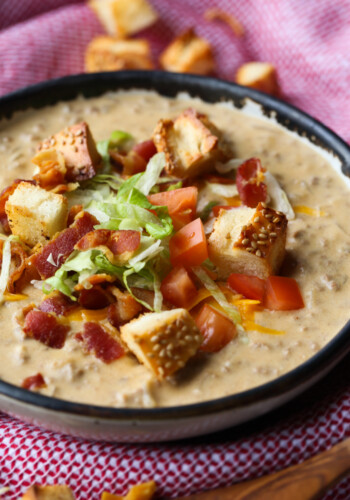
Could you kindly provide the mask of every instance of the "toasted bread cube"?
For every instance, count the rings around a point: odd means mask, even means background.
[[[114,71],[132,69],[151,69],[154,67],[152,62],[149,44],[147,40],[119,40],[113,37],[105,36],[100,36],[93,39],[88,46],[85,55],[85,68],[87,72],[110,71]]]
[[[90,0],[89,5],[95,12],[108,34],[124,38],[150,26],[158,19],[158,15],[150,4],[145,0]]]
[[[164,152],[166,159],[166,169],[169,174],[182,178],[185,177],[194,177],[200,174],[213,170],[217,161],[225,161],[230,158],[230,154],[223,142],[219,131],[209,120],[205,115],[201,114],[190,108],[181,113],[175,120],[160,120],[157,125],[153,133],[153,139],[158,152]]]
[[[61,131],[42,142],[38,147],[38,151],[49,149],[55,149],[64,155],[65,165],[67,169],[66,178],[68,182],[82,181],[93,177],[102,164],[102,159],[97,150],[95,142],[91,134],[88,124],[84,122],[81,122]]]
[[[71,489],[66,485],[33,485],[23,495],[21,500],[75,500],[75,497]]]
[[[198,37],[193,29],[189,29],[177,37],[165,50],[160,57],[161,66],[166,70],[174,72],[187,73],[191,73],[205,75],[212,73],[215,68],[215,62],[210,44],[205,39]]]
[[[132,321],[121,327],[121,337],[131,351],[138,359],[140,363],[142,363],[154,373],[159,380],[171,375],[184,366],[188,359],[196,353],[202,342],[202,337],[192,317],[186,309],[174,309],[157,313],[148,313]]]
[[[210,235],[208,245],[210,258],[215,265],[220,279],[227,279],[231,273],[239,273],[256,276],[265,280],[270,274],[276,274],[284,259],[287,228],[287,220],[285,215],[259,203],[256,209],[243,206],[232,210],[222,209],[214,224],[213,231]]]
[[[9,225],[13,234],[19,236],[23,242],[32,247],[39,243],[43,244],[53,237],[57,232],[62,230],[66,227],[68,214],[68,205],[67,200],[64,196],[47,191],[40,187],[28,182],[21,182],[6,202],[5,209],[8,219]]]
[[[240,66],[236,74],[236,82],[241,85],[247,86],[273,95],[279,95],[279,88],[276,70],[273,64],[261,62],[250,62]]]

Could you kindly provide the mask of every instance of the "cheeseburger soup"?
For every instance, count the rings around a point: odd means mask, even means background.
[[[10,187],[0,198],[0,215],[3,228],[0,286],[3,299],[0,311],[1,380],[65,400],[115,407],[151,407],[187,404],[231,395],[265,383],[303,363],[331,340],[350,317],[350,188],[317,149],[267,119],[246,115],[226,104],[210,104],[183,96],[172,100],[147,91],[110,93],[98,98],[79,99],[38,110],[25,111],[0,124],[1,187]]]

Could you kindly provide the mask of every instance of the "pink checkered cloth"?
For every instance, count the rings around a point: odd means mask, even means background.
[[[350,436],[350,381],[348,357],[335,371],[307,395],[280,411],[240,430],[229,430],[219,434],[178,444],[142,445],[121,445],[86,441],[44,431],[0,414],[0,485],[9,485],[10,491],[3,499],[17,499],[31,483],[69,483],[79,500],[98,500],[103,489],[124,495],[130,485],[140,481],[157,480],[160,494],[174,497],[226,485],[265,474],[300,462]],[[350,5],[348,0],[279,0],[244,2],[237,0],[175,0],[150,0],[160,15],[161,21],[143,33],[151,42],[155,58],[169,41],[184,28],[191,26],[210,41],[215,49],[219,76],[232,81],[238,66],[246,60],[271,61],[277,67],[284,98],[321,120],[350,142],[350,66],[348,54],[350,43]],[[84,49],[93,36],[104,32],[92,11],[82,2],[71,0],[0,0],[0,95],[46,79],[82,72]],[[237,40],[228,27],[217,22],[208,23],[202,18],[205,10],[214,5],[234,14],[245,26],[246,36]],[[350,498],[350,480],[345,480],[324,498],[335,500]]]

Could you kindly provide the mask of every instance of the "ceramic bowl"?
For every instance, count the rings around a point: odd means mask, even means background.
[[[321,379],[350,351],[350,321],[324,348],[306,362],[277,379],[247,391],[218,399],[184,406],[150,409],[121,409],[73,403],[31,392],[0,380],[0,409],[4,412],[48,429],[87,438],[124,442],[151,442],[173,440],[201,435],[234,426],[265,414],[291,400]],[[350,149],[339,137],[313,118],[284,102],[253,90],[213,78],[153,71],[149,72],[138,72],[134,71],[71,76],[39,84],[0,98],[0,118],[9,117],[16,111],[46,106],[60,101],[73,99],[81,94],[87,97],[102,95],[105,91],[134,88],[153,90],[165,96],[173,96],[184,91],[194,97],[199,97],[208,102],[215,102],[225,100],[232,101],[237,108],[241,108],[247,104],[270,118],[321,148],[333,157],[344,176],[350,177]]]

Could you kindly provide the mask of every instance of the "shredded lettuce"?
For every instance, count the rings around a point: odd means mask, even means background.
[[[129,133],[122,131],[117,130],[112,132],[109,139],[105,140],[99,141],[96,146],[99,153],[102,157],[103,161],[103,169],[104,173],[109,172],[111,168],[109,152],[110,149],[123,149],[127,147],[130,147],[130,143],[133,141],[133,137]]]
[[[213,207],[218,205],[221,203],[218,201],[213,200],[215,201],[210,201],[201,211],[199,215],[199,216],[203,223],[205,223],[208,219]]]
[[[183,184],[182,181],[180,181],[174,184],[171,184],[167,189],[167,191],[171,191],[173,190],[182,188]]]
[[[274,176],[269,172],[264,172],[264,181],[267,186],[267,191],[272,203],[273,208],[278,211],[283,212],[286,216],[289,221],[295,218],[295,215],[292,207],[284,190],[280,186],[278,182]]]
[[[4,241],[2,252],[2,260],[0,276],[0,305],[4,300],[4,294],[6,290],[7,286],[8,279],[10,275],[11,261],[11,241],[17,241],[19,240],[17,236],[10,235],[9,237],[3,236],[5,235],[0,234],[0,239]]]
[[[240,314],[237,308],[233,305],[228,302],[224,294],[215,282],[208,275],[201,267],[197,266],[191,268],[193,271],[204,286],[211,294],[212,296],[222,308],[230,319],[237,325],[241,325],[242,321]]]
[[[163,169],[165,165],[165,157],[164,153],[158,153],[153,156],[150,160],[144,173],[138,180],[135,186],[143,195],[148,195],[153,186],[157,184],[158,180]]]

